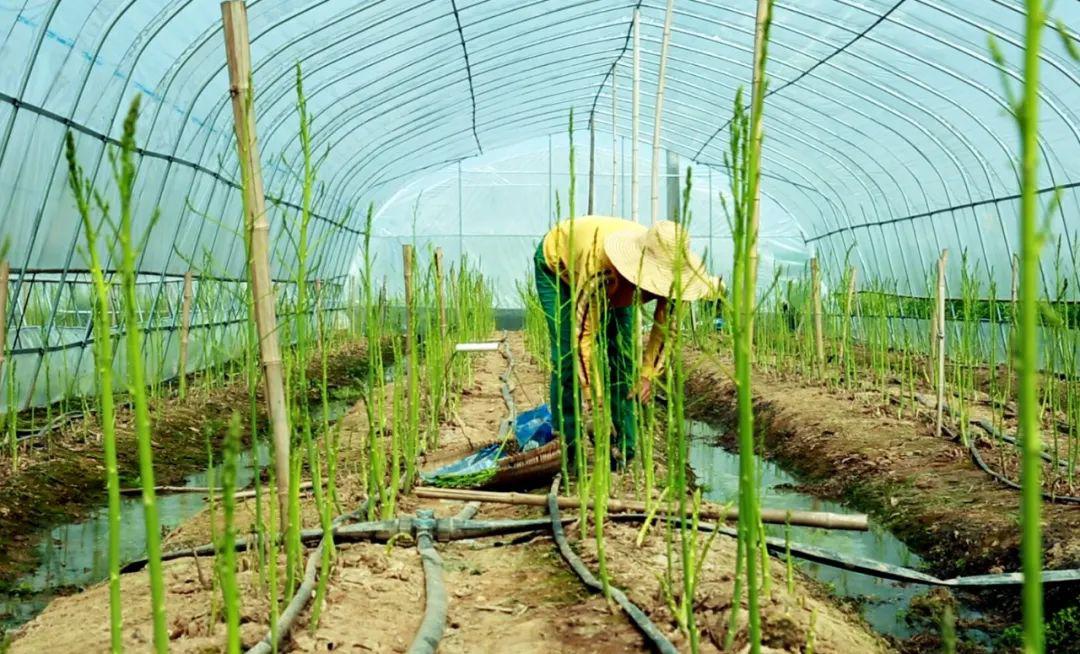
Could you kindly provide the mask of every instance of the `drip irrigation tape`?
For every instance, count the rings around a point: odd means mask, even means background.
[[[434,546],[434,532],[437,524],[432,510],[419,510],[416,516],[417,549],[421,557],[425,580],[425,612],[421,623],[408,650],[409,654],[435,654],[445,629],[448,608],[448,597],[444,582],[442,560]]]
[[[563,530],[556,491],[560,480],[560,475],[555,475],[548,498],[548,507],[553,535],[562,557],[582,581],[587,588],[594,592],[603,592],[603,585],[594,576],[570,547]],[[679,652],[670,641],[648,617],[644,612],[631,602],[621,590],[610,586],[611,596],[651,644],[653,649],[664,654],[676,654]]]
[[[789,548],[793,557],[831,567],[898,582],[957,588],[984,588],[1022,585],[1024,576],[1020,572],[966,576],[943,579],[915,570],[865,558],[832,552],[818,547],[790,542],[774,537],[765,537],[766,545],[769,552],[778,558],[784,558]],[[1043,584],[1080,583],[1080,569],[1042,570],[1042,580]],[[698,527],[700,531],[711,532],[738,539],[738,530],[702,522]],[[613,521],[639,522],[646,519],[646,514],[620,514],[608,516]],[[675,517],[657,516],[656,520],[679,521]]]

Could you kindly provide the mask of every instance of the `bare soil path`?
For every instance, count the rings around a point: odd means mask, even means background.
[[[450,600],[448,626],[439,651],[450,653],[503,652],[647,652],[644,641],[625,616],[585,590],[561,560],[549,535],[541,533],[439,544]],[[423,574],[415,548],[401,542],[394,546],[349,543],[339,549],[324,610],[316,629],[305,614],[284,651],[406,652],[424,610]],[[893,649],[853,612],[834,603],[820,588],[797,573],[795,593],[786,592],[783,564],[773,562],[772,596],[764,606],[767,651],[801,652],[812,637],[816,653],[885,652]],[[103,584],[59,600],[17,634],[11,652],[105,652],[108,642],[108,592]],[[636,527],[613,524],[608,531],[608,552],[613,579],[683,651],[689,649],[661,592],[658,578],[667,566],[662,537],[655,531],[640,549],[634,542]],[[168,610],[175,652],[219,652],[224,640],[224,625],[210,610],[218,596],[207,585],[213,562],[186,560],[167,563]],[[506,363],[498,353],[477,355],[474,382],[465,392],[457,412],[442,426],[438,448],[427,455],[423,465],[428,470],[457,458],[494,436],[505,411],[497,380]],[[705,564],[697,608],[702,621],[702,652],[719,652],[730,616],[735,547],[733,540],[718,537]],[[358,464],[367,422],[360,404],[344,419],[339,488],[344,502],[353,507],[361,501],[362,487]],[[146,573],[124,575],[124,632],[129,651],[144,651],[151,640]],[[243,556],[239,581],[243,594],[244,645],[251,645],[265,632],[268,603],[258,590],[258,576],[250,556]],[[542,403],[546,381],[539,367],[527,359],[519,334],[510,336],[515,362],[514,399],[520,409]],[[166,548],[207,542],[210,523],[204,513],[168,537]],[[458,513],[462,503],[419,499],[409,494],[400,500],[399,515],[427,507],[444,517]],[[483,505],[478,518],[540,517],[539,510],[507,506]],[[577,541],[578,528],[570,527],[567,532],[589,566],[596,570],[593,540]],[[248,501],[238,513],[238,529],[244,530],[255,512]],[[738,621],[734,651],[745,645],[745,620]],[[305,505],[305,526],[318,522],[310,505]]]

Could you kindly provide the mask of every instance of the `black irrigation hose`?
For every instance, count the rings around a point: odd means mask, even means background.
[[[559,478],[557,474],[552,485],[552,490],[548,496],[548,507],[553,535],[563,558],[588,589],[594,592],[603,592],[603,586],[588,569],[570,547],[563,530],[556,493],[554,489],[558,488]],[[678,654],[678,650],[641,609],[632,603],[621,590],[610,586],[611,596],[650,643],[653,649],[664,654]]]
[[[967,447],[970,457],[977,467],[1001,484],[1013,490],[1021,490],[1022,486],[1001,473],[994,470],[987,464],[978,451],[975,438],[970,438]],[[969,419],[969,422],[988,432],[992,437],[998,438],[1015,446],[1019,443],[1015,438],[1002,433],[984,420]],[[1076,496],[1054,494],[1041,491],[1041,495],[1044,500],[1051,503],[1068,504],[1080,504],[1080,497]],[[943,403],[942,409],[956,420],[963,420],[948,404]],[[925,406],[936,407],[936,403],[932,404],[921,394],[917,394],[916,399]],[[1040,452],[1040,456],[1044,461],[1053,464],[1055,460],[1045,452]],[[1059,466],[1066,462],[1057,461]]]
[[[969,418],[969,422],[979,427],[994,439],[1019,447],[1020,445],[1016,438],[1001,431],[983,418]],[[925,406],[932,409],[936,407],[936,403],[930,400],[922,394],[916,394],[916,399]],[[1045,462],[1054,464],[1056,459],[1045,451],[1041,451],[1040,456]],[[951,416],[957,418],[956,412],[947,404],[943,404],[943,410]],[[1058,459],[1055,463],[1061,467],[1068,467],[1068,462]]]
[[[975,439],[969,439],[968,448],[970,455],[976,466],[1000,483],[1014,490],[1021,490],[1022,486],[1000,473],[990,468],[983,459],[979,453],[975,443]],[[1080,504],[1080,497],[1074,496],[1053,494],[1041,491],[1042,498],[1051,503],[1057,503]]]
[[[966,576],[943,579],[913,569],[861,557],[835,553],[815,546],[793,543],[777,537],[765,537],[767,550],[778,558],[785,558],[788,551],[794,557],[835,568],[899,582],[958,588],[979,588],[1023,585],[1023,576],[1020,572]],[[1080,569],[1042,570],[1043,584],[1072,583],[1080,582]],[[732,538],[738,538],[737,530],[702,521],[697,528],[701,531],[713,532]],[[614,514],[608,517],[614,521],[640,522],[648,518],[645,514]],[[677,517],[657,516],[657,520],[679,521]]]
[[[305,573],[301,584],[278,619],[277,630],[271,630],[254,646],[247,650],[247,654],[270,654],[277,651],[282,640],[288,635],[301,612],[313,597],[317,577],[324,549],[329,539],[332,546],[336,547],[336,543],[329,538],[320,538],[318,546],[310,553],[305,568]],[[366,499],[355,511],[339,516],[333,520],[332,526],[336,528],[349,520],[366,513],[370,499]]]
[[[417,549],[421,557],[425,580],[425,612],[421,623],[408,650],[408,654],[435,654],[445,629],[448,607],[448,597],[443,577],[442,560],[434,546],[434,535],[436,524],[433,510],[418,510],[416,516]]]
[[[61,414],[55,417],[49,422],[42,426],[28,430],[19,429],[18,431],[24,431],[23,435],[17,435],[16,440],[18,442],[33,440],[44,437],[49,433],[61,427],[67,423],[83,415],[82,410],[73,410]]]
[[[457,517],[436,520],[433,536],[436,541],[441,542],[508,535],[534,531],[546,531],[551,527],[549,518],[525,519],[471,520],[468,505]],[[397,535],[406,534],[416,537],[416,518],[406,516],[392,520],[363,522],[336,526],[333,532],[335,543],[374,542],[387,542]],[[162,553],[161,560],[168,561],[201,556],[213,556],[218,550],[212,543],[199,546]],[[322,540],[323,533],[322,529],[307,529],[300,532],[301,542],[308,545],[316,544]],[[127,563],[120,569],[123,574],[136,572],[146,567],[148,560],[144,558]],[[246,551],[251,545],[251,539],[237,538],[235,545],[236,551]],[[568,517],[564,522],[573,522]]]

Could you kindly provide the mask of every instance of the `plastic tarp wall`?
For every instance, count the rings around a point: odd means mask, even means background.
[[[401,255],[393,242],[411,234],[411,212],[389,204],[404,186],[462,160],[473,197],[461,231],[500,280],[499,301],[511,305],[510,277],[525,273],[530,248],[550,216],[547,194],[522,194],[520,225],[487,205],[493,176],[471,167],[486,153],[565,130],[568,111],[598,127],[599,162],[612,124],[623,138],[630,134],[631,23],[635,9],[641,14],[641,136],[646,143],[652,132],[664,6],[660,0],[416,0],[248,0],[256,111],[267,191],[271,199],[274,276],[289,277],[295,263],[296,208],[299,197],[295,65],[302,64],[320,170],[310,240],[324,244],[315,277],[334,280],[352,271],[365,213],[350,208],[387,205],[377,225],[384,265]],[[837,274],[848,251],[862,281],[892,279],[900,293],[925,294],[931,266],[941,249],[950,249],[949,293],[958,294],[960,251],[1006,295],[1017,232],[1016,126],[1007,110],[1003,82],[1019,84],[1024,13],[1022,0],[777,0],[773,19],[763,161],[764,220],[781,228],[789,221],[798,227],[765,245],[775,261],[795,262],[818,253],[829,276]],[[13,307],[8,347],[31,351],[16,357],[19,370],[41,374],[44,353],[23,342],[26,296],[46,277],[53,285],[41,329],[52,335],[64,287],[85,264],[79,249],[83,235],[65,186],[62,138],[71,129],[87,172],[103,189],[109,176],[106,146],[118,138],[125,108],[135,94],[142,94],[135,224],[142,232],[156,208],[162,213],[139,263],[154,309],[175,312],[175,279],[192,267],[229,279],[243,278],[240,208],[220,13],[214,3],[201,0],[2,0],[0,11],[0,237],[10,241]],[[676,0],[660,144],[700,170],[721,170],[735,92],[749,85],[755,9],[753,0]],[[1047,32],[1042,53],[1040,170],[1044,207],[1057,187],[1063,199],[1048,223],[1064,254],[1060,273],[1073,280],[1080,198],[1080,73],[1058,37]],[[1053,11],[1075,38],[1080,22],[1080,1],[1057,1]],[[445,224],[426,235],[456,258]],[[1006,62],[1000,70],[989,54],[988,37],[996,38]],[[1042,265],[1047,286],[1054,287],[1054,262],[1049,256]],[[20,396],[45,385],[32,380],[20,386]],[[702,223],[701,200],[696,200],[696,235]]]
[[[518,285],[531,275],[536,247],[553,222],[569,216],[569,139],[564,132],[548,138],[534,139],[461,162],[460,169],[452,165],[406,185],[375,211],[373,222],[373,279],[377,285],[385,279],[390,294],[403,293],[401,244],[414,243],[430,263],[430,248],[441,247],[447,262],[457,262],[462,251],[492,281],[500,307],[521,307]],[[670,173],[664,152],[659,177],[660,219],[669,219],[673,176],[679,204],[686,181],[686,165],[691,166],[690,229],[694,251],[705,255],[712,271],[729,279],[732,259],[730,232],[721,199],[729,182],[723,171],[680,160],[677,175]],[[631,218],[630,142],[620,137],[615,143],[615,204],[612,208],[612,133],[596,134],[594,213]],[[800,271],[808,257],[798,221],[766,195],[763,199],[761,237],[763,269],[781,266],[792,272]],[[581,217],[588,209],[588,130],[575,132],[575,212]],[[639,155],[639,221],[650,224],[650,147],[642,144]],[[362,261],[354,261],[354,274],[358,274]]]

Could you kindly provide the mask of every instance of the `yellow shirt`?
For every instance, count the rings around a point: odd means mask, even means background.
[[[577,347],[577,370],[583,389],[589,389],[595,375],[590,365],[593,344],[599,328],[599,313],[601,304],[616,308],[632,306],[636,288],[619,274],[604,251],[604,242],[608,235],[635,226],[632,221],[612,217],[596,216],[585,216],[560,222],[547,233],[542,244],[545,263],[575,290],[574,306]],[[653,380],[662,370],[667,311],[667,301],[659,298],[654,314],[654,321],[643,357],[641,377]]]

